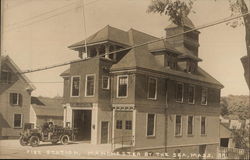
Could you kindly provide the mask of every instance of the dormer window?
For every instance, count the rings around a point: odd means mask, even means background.
[[[191,61],[187,62],[187,69],[186,69],[188,73],[194,73],[196,71],[197,65],[195,62]]]

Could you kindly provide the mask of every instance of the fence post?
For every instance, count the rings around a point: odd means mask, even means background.
[[[122,150],[123,148],[123,135],[122,137]]]

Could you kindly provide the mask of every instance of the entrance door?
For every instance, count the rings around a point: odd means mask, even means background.
[[[73,110],[73,127],[78,129],[77,135],[76,136],[76,140],[91,140],[91,117],[92,111],[90,110]]]
[[[206,150],[206,145],[200,145],[199,148],[199,155],[200,153],[201,157],[199,157],[199,159],[203,159],[202,156],[205,154]]]
[[[108,128],[109,122],[107,121],[102,121],[101,124],[101,144],[105,144],[108,143]]]

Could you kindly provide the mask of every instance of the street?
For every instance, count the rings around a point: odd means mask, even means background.
[[[138,154],[133,154],[128,152],[125,154],[112,153],[111,150],[111,145],[109,144],[104,144],[96,145],[85,142],[73,142],[67,145],[60,145],[62,144],[53,145],[50,143],[46,143],[42,142],[38,147],[24,146],[20,145],[18,140],[0,140],[0,159],[39,159],[66,159],[64,158],[71,159],[134,159],[157,158],[162,158],[160,157],[152,157],[138,156]]]

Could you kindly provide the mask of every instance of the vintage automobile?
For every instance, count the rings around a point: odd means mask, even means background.
[[[74,129],[69,128],[65,128],[58,126],[52,124],[46,123],[41,127],[43,128],[34,128],[31,123],[28,123],[24,125],[24,130],[20,133],[20,137],[19,141],[22,146],[25,146],[30,144],[33,147],[35,147],[39,145],[40,141],[45,142],[50,142],[53,144],[60,142],[65,145],[66,144],[68,144],[71,139],[72,142],[75,138],[76,130]]]

